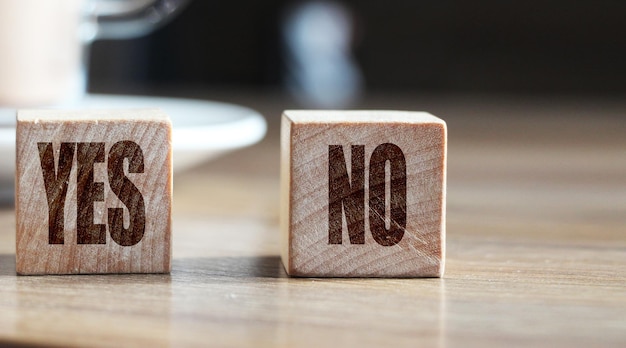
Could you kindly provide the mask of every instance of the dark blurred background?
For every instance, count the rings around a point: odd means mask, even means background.
[[[624,96],[626,88],[626,0],[547,0],[543,1],[461,0],[422,1],[418,0],[346,0],[338,2],[350,16],[351,41],[349,47],[362,79],[362,91],[418,91],[428,93],[506,93],[515,94]],[[278,0],[253,1],[193,0],[181,14],[169,24],[147,37],[123,41],[100,41],[95,43],[91,52],[90,90],[100,92],[127,92],[146,93],[179,86],[186,88],[208,88],[285,89],[290,56],[286,54],[284,35],[287,12],[303,2]]]

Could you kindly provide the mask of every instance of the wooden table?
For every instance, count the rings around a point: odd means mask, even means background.
[[[614,100],[463,97],[383,96],[369,98],[361,107],[427,110],[449,121],[448,223],[447,266],[444,279],[287,279],[278,256],[278,115],[291,103],[276,96],[241,94],[209,95],[208,97],[247,104],[268,115],[270,134],[261,144],[235,153],[175,177],[173,272],[169,275],[58,276],[16,277],[14,210],[10,206],[0,210],[0,344],[78,346],[395,346],[538,346],[555,347],[626,346],[626,101]]]

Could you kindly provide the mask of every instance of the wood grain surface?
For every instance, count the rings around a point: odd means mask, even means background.
[[[230,94],[206,93],[207,97],[246,104],[263,112],[270,120],[270,133],[263,143],[227,156],[175,177],[175,191],[172,271],[170,275],[15,276],[15,212],[10,206],[0,210],[0,344],[63,346],[240,346],[459,347],[626,347],[626,104],[623,100],[455,97],[433,97],[414,95],[369,97],[362,108],[423,109],[445,118],[449,129],[448,166],[447,256],[445,277],[438,279],[343,279],[287,278],[279,259],[279,116],[283,109],[293,107],[284,99],[240,93]]]
[[[281,256],[288,275],[327,277],[441,277],[444,271],[445,251],[445,185],[446,163],[446,126],[444,121],[427,113],[383,110],[336,111],[288,110],[283,113],[281,138]]]
[[[22,110],[18,111],[16,164],[17,272],[24,275],[41,274],[140,273],[162,273],[171,271],[171,216],[172,182],[171,124],[167,115],[158,109],[135,110]]]

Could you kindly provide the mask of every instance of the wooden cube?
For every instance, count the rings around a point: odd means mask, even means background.
[[[171,263],[172,148],[171,143],[171,122],[166,114],[156,109],[133,110],[100,110],[78,111],[56,110],[20,110],[17,115],[16,158],[16,272],[22,274],[165,273],[170,272]]]
[[[311,277],[441,277],[444,271],[445,251],[446,155],[447,130],[445,122],[427,113],[399,111],[301,111],[284,111],[281,128],[281,256],[288,275]]]

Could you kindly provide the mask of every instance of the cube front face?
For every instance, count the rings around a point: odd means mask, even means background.
[[[283,117],[282,142],[282,218],[281,223],[283,248],[282,257],[288,274],[298,276],[335,277],[439,277],[443,275],[445,246],[446,127],[444,122],[430,115],[422,113],[379,111],[286,111]]]
[[[16,270],[19,274],[165,273],[170,271],[171,255],[172,151],[171,146],[171,125],[167,116],[159,110],[73,111],[54,111],[29,110],[18,112],[16,156]]]

